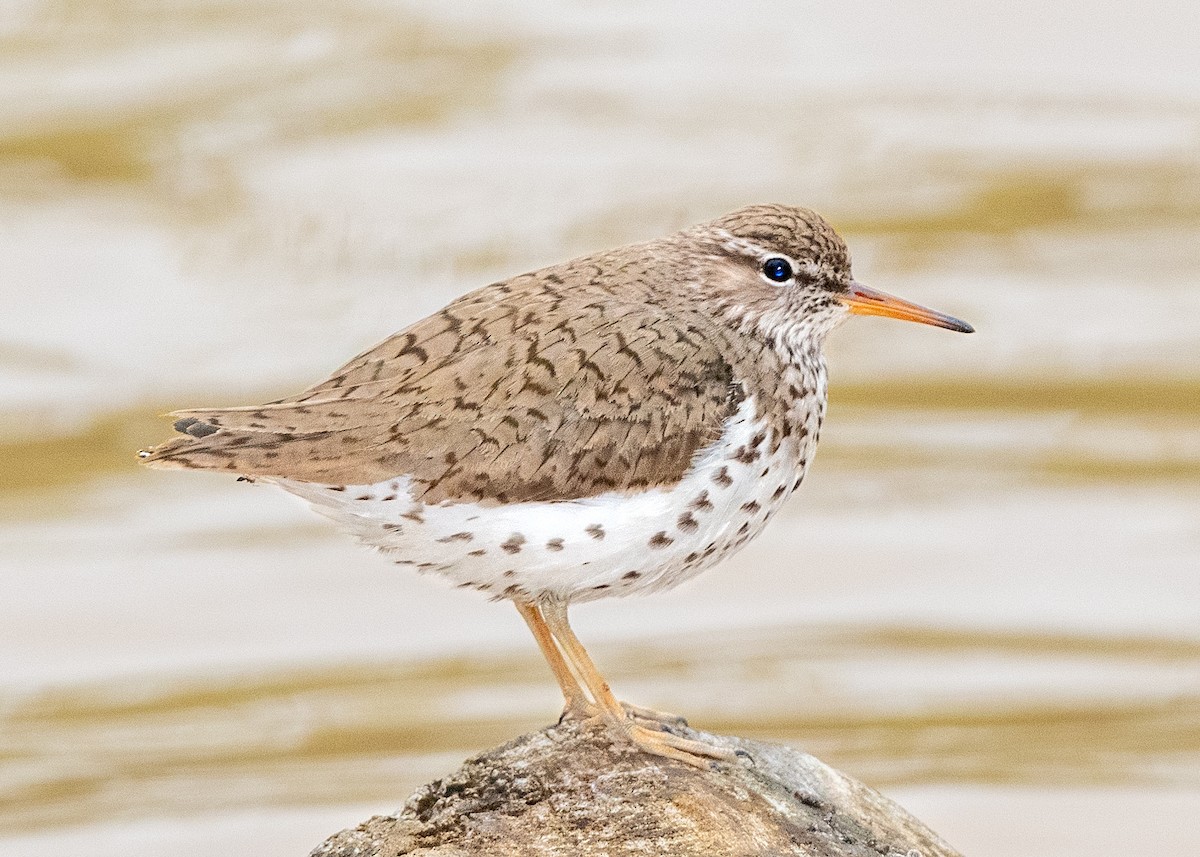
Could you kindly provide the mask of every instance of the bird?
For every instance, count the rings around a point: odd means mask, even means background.
[[[672,729],[681,718],[619,701],[568,623],[570,604],[668,590],[713,566],[754,539],[801,483],[811,463],[827,408],[827,372],[823,349],[828,334],[850,315],[892,317],[970,334],[965,322],[855,281],[846,244],[830,224],[812,209],[759,203],[657,239],[599,252],[477,288],[365,351],[313,387],[262,405],[174,411],[174,438],[137,454],[150,467],[211,470],[274,485],[302,498],[356,538],[401,565],[517,606],[563,692],[564,714],[607,725],[614,743],[700,767],[734,760],[730,753]]]

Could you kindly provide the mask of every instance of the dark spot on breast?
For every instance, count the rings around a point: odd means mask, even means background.
[[[401,517],[421,524],[426,523],[419,507],[410,510],[402,514]]]
[[[640,577],[641,573],[635,570],[625,573],[622,577],[622,579],[627,580],[634,580]]]
[[[595,591],[602,591],[610,588],[610,584],[600,584],[591,588]]]
[[[678,517],[677,525],[680,530],[687,532],[695,531],[699,526],[697,521],[690,511],[685,511]]]
[[[740,446],[735,451],[731,458],[741,463],[748,464],[753,463],[761,454],[755,449],[748,446]]]
[[[661,549],[673,544],[674,540],[667,535],[665,531],[660,531],[649,539],[648,544],[651,548]]]
[[[738,530],[738,535],[744,535],[749,532],[750,526],[748,522],[741,524]]]
[[[450,543],[456,541],[471,541],[474,537],[471,532],[462,531],[435,540],[440,543]]]
[[[786,491],[786,486],[780,484],[772,495],[772,500],[778,500]]]
[[[707,491],[703,491],[691,504],[691,508],[692,508],[698,511],[709,511],[714,508],[713,504],[710,502]]]
[[[512,554],[520,552],[523,545],[526,541],[525,537],[519,533],[514,533],[499,546],[507,553]]]
[[[722,466],[718,472],[713,477],[713,481],[718,485],[722,487],[728,487],[733,484],[733,479],[729,476],[728,467]]]
[[[599,540],[603,540],[606,534],[604,528],[599,524],[592,524],[585,528],[585,532],[594,539]]]
[[[546,549],[552,551],[562,551],[564,546],[564,539],[560,538],[555,538],[547,541],[546,545]]]
[[[760,510],[761,506],[757,501],[750,501],[740,506],[741,510],[750,514],[755,514]]]
[[[368,501],[374,498],[369,494],[364,494],[356,497],[355,499],[358,501]]]
[[[476,549],[469,552],[468,556],[476,557],[480,557],[486,555],[486,549]]]

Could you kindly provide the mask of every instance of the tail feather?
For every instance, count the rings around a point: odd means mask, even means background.
[[[274,477],[335,484],[364,484],[392,476],[375,451],[383,442],[397,439],[397,425],[419,406],[411,404],[407,407],[385,400],[367,403],[325,398],[296,403],[217,409],[190,409],[171,412],[178,436],[138,453],[142,463],[155,468],[212,470],[252,477]]]
[[[235,464],[227,459],[223,463],[219,463],[219,457],[212,456],[211,451],[196,443],[198,438],[191,436],[173,438],[155,446],[139,450],[137,454],[142,463],[157,469],[226,469],[240,473]]]
[[[209,423],[193,422],[186,424],[182,435],[138,452],[141,462],[151,467],[163,469],[192,469],[222,471],[247,476],[295,478],[326,482],[340,481],[332,471],[329,450],[336,447],[333,438],[348,433],[324,431],[299,434],[220,428]],[[289,449],[285,455],[280,449],[285,443]]]
[[[138,451],[142,463],[155,468],[216,470],[251,476],[300,476],[310,469],[306,464],[305,448],[327,445],[331,437],[336,435],[362,437],[364,433],[360,422],[331,421],[327,414],[315,413],[321,408],[310,404],[285,408],[266,406],[239,408],[179,410],[167,415],[176,419],[172,427],[181,434],[159,445]],[[286,443],[290,451],[285,455],[278,449]]]

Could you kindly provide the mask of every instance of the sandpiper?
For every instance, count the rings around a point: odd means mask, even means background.
[[[259,406],[175,411],[177,437],[138,454],[151,466],[224,471],[297,494],[361,540],[402,564],[517,605],[563,690],[567,714],[603,718],[620,737],[642,750],[697,765],[730,758],[726,752],[670,732],[670,716],[618,702],[567,622],[570,603],[665,590],[699,574],[753,539],[800,484],[814,453],[826,407],[827,379],[822,349],[827,334],[850,314],[888,316],[970,333],[967,323],[867,287],[853,279],[846,245],[829,224],[810,209],[757,204],[656,240],[590,255],[479,288],[369,349],[306,391]]]

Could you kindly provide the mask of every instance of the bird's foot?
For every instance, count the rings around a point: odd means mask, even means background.
[[[578,721],[588,725],[603,720],[607,720],[606,712],[589,701],[573,700],[566,704],[561,714],[558,722]]]
[[[676,714],[643,707],[621,701],[621,706],[627,716],[636,720],[647,721],[669,727],[688,726],[687,720],[681,716]]]
[[[630,720],[626,720],[618,726],[623,735],[639,749],[649,754],[673,759],[704,770],[710,769],[712,761],[734,762],[738,761],[738,756],[735,752],[710,745],[700,741],[679,736],[669,732],[646,728]]]
[[[625,718],[657,725],[662,728],[689,726],[687,720],[680,715],[648,708],[625,702],[619,702]],[[589,724],[608,719],[608,715],[605,709],[589,701],[577,699],[567,702],[560,716],[559,722],[581,721]]]
[[[618,711],[612,711],[584,700],[574,699],[568,703],[560,718],[559,723],[570,721],[579,722],[588,728],[604,724],[639,749],[653,755],[674,759],[701,769],[709,769],[713,761],[736,762],[739,757],[738,753],[676,734],[670,729],[687,726],[686,720],[680,716],[621,702]]]

